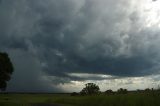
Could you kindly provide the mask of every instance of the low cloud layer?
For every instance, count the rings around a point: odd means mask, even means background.
[[[158,5],[159,1],[152,2],[152,0],[129,0],[131,1],[123,0],[73,0],[40,0],[36,1],[30,0],[0,0],[0,51],[8,51],[15,66],[15,72],[12,80],[9,85],[9,90],[18,91],[34,91],[40,88],[39,91],[51,91],[64,90],[58,85],[63,84],[71,83],[71,81],[101,80],[104,78],[97,76],[87,77],[87,78],[79,76],[73,73],[108,75],[119,77],[139,77],[159,74],[160,52],[159,46],[160,38],[159,34],[160,32],[160,18],[159,14],[160,9]]]

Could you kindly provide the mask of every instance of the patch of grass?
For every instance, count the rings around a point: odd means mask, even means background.
[[[156,93],[133,93],[125,94],[107,95],[88,96],[73,96],[61,94],[0,94],[0,106],[30,106],[31,104],[42,103],[47,103],[60,104],[64,106],[160,106],[160,93],[158,92],[154,92]]]
[[[49,103],[53,103],[54,98],[61,96],[63,95],[49,94],[0,94],[0,106],[29,106],[30,104],[39,103],[47,103],[45,102]]]
[[[160,104],[160,100],[159,102],[160,96],[159,94],[154,95],[152,94],[124,94],[122,95],[113,95],[105,96],[107,95],[93,96],[83,96],[71,97],[67,97],[59,98],[53,102],[57,103],[66,104],[70,104],[76,106],[159,106]]]

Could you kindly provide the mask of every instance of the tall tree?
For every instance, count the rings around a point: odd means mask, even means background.
[[[85,89],[84,87],[80,93],[83,95],[87,94],[91,95],[94,94],[98,94],[100,91],[99,86],[93,83],[89,83],[85,84]]]
[[[0,89],[1,91],[5,91],[7,86],[7,82],[11,79],[11,75],[12,75],[14,69],[11,61],[10,60],[10,59],[7,53],[0,53]]]

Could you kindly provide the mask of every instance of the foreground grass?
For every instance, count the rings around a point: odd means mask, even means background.
[[[158,92],[150,93],[135,93],[125,94],[119,95],[121,94],[113,95],[107,95],[89,96],[73,96],[61,94],[0,94],[0,106],[30,106],[31,104],[38,103],[48,103],[61,104],[64,106],[160,106],[160,93]]]
[[[52,102],[58,98],[60,98],[68,96],[69,95],[61,94],[0,94],[0,106],[31,106],[31,104],[44,103],[54,103]]]
[[[131,94],[115,95],[111,95],[107,96],[103,95],[99,96],[86,96],[72,97],[62,98],[56,99],[58,100],[53,102],[59,103],[70,104],[74,106],[160,106],[160,96],[157,92],[157,94],[153,94],[151,93],[149,94]]]

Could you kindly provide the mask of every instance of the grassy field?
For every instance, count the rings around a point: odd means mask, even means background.
[[[31,104],[38,103],[47,103],[60,104],[63,106],[160,106],[160,93],[158,92],[152,92],[148,93],[133,93],[125,94],[107,95],[89,96],[71,96],[68,94],[0,94],[0,106],[31,106]]]

